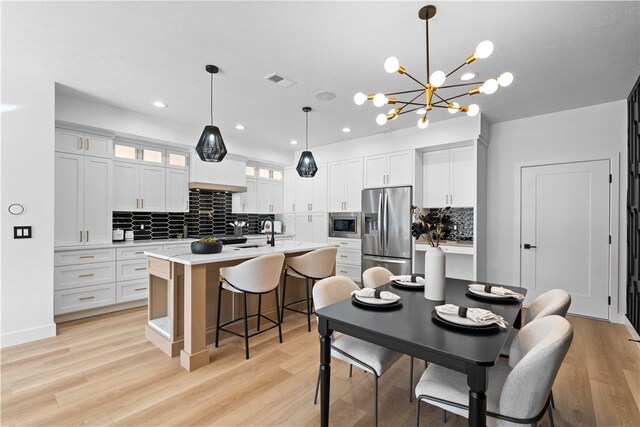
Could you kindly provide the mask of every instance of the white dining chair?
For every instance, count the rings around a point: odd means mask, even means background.
[[[284,271],[284,278],[282,296],[282,300],[281,319],[284,319],[284,311],[288,310],[307,315],[308,331],[311,332],[311,316],[313,312],[309,287],[313,288],[315,282],[333,275],[336,261],[337,247],[326,247],[309,252],[295,257],[291,257],[287,259]],[[295,277],[305,280],[305,292],[306,297],[302,299],[285,303],[287,283],[287,277]],[[306,301],[306,312],[290,307]]]
[[[386,268],[378,266],[376,266],[368,269],[363,272],[363,287],[376,288],[382,285],[386,284],[390,282],[390,277],[394,274]]]
[[[336,332],[332,335],[331,346],[331,356],[348,363],[373,374],[375,382],[374,402],[374,418],[376,427],[378,423],[378,385],[379,377],[391,367],[395,362],[401,358],[402,354],[366,341]],[[358,285],[349,278],[340,276],[335,276],[318,281],[313,289],[314,301],[317,309],[330,305],[350,297],[352,291],[361,289]],[[320,371],[319,369],[314,401],[316,405],[320,381]]]
[[[525,325],[517,334],[512,344],[508,363],[499,363],[489,368],[487,375],[488,382],[486,394],[487,416],[487,424],[501,426],[516,424],[534,425],[548,412],[550,425],[554,426],[552,411],[550,404],[550,390],[571,343],[573,336],[571,324],[561,316],[554,315],[536,319]],[[468,418],[468,405],[469,391],[466,374],[451,370],[431,363],[423,374],[415,390],[417,400],[416,405],[416,426],[419,426],[420,405],[422,401]]]
[[[235,266],[220,268],[220,279],[218,290],[217,315],[215,345],[217,349],[219,342],[219,334],[221,330],[243,338],[245,342],[245,357],[249,360],[249,338],[277,327],[279,335],[279,342],[283,343],[282,336],[278,292],[278,286],[285,258],[284,254],[269,254],[254,258]],[[235,293],[240,293],[243,297],[243,319],[233,319],[220,325],[220,317],[222,293],[223,289]],[[271,292],[275,292],[276,313],[276,321],[261,314],[262,295]],[[247,294],[258,295],[258,313],[253,315],[248,315]],[[240,320],[244,320],[244,335],[240,334],[225,327]],[[257,331],[249,336],[248,329],[248,318],[257,317]],[[266,329],[260,330],[260,322],[261,318],[270,322],[274,325]]]

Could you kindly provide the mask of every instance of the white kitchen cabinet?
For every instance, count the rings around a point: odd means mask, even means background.
[[[297,240],[296,231],[296,227],[297,215],[292,213],[287,213],[289,214],[284,214],[282,218],[283,222],[283,232],[289,234],[293,236],[294,240]]]
[[[55,152],[55,193],[54,240],[56,246],[86,245],[110,243],[112,239],[111,233],[112,225],[112,159],[87,156],[62,152]]]
[[[296,212],[327,212],[327,164],[318,165],[318,170],[316,174],[313,178],[307,178],[297,177],[296,188]]]
[[[361,239],[328,238],[328,243],[338,247],[338,251],[336,257],[336,275],[348,277],[357,282],[361,282]]]
[[[64,129],[60,128],[56,128],[55,135],[55,151],[73,154],[81,154],[87,156],[106,158],[111,159],[113,155],[112,139],[108,137],[82,132]]]
[[[329,163],[327,166],[328,176],[328,211],[333,212],[346,211],[359,212],[361,209],[361,192],[363,188],[363,160],[360,158],[343,161]]]
[[[165,153],[165,149],[133,142],[119,140],[114,143],[113,152],[113,156],[115,160],[139,164],[145,164],[155,166],[160,166],[164,167],[166,163]]]
[[[166,185],[166,200],[165,204],[167,212],[188,212],[189,208],[188,169],[171,168],[167,167],[165,171]]]
[[[232,213],[257,213],[258,209],[258,203],[257,198],[258,194],[257,183],[257,179],[247,178],[246,181],[246,185],[247,191],[239,193],[232,193]]]
[[[190,154],[189,164],[190,174],[190,183],[208,184],[217,186],[246,187],[246,182],[247,178],[246,173],[247,166],[246,161],[242,161],[229,158],[225,158],[223,162],[208,162],[202,161],[193,149]]]
[[[309,214],[297,214],[295,224],[295,240],[300,241],[323,243],[326,243],[328,238],[328,218],[327,214],[319,213],[311,213]]]
[[[189,170],[189,153],[185,152],[176,151],[168,149],[165,150],[166,156],[166,168],[172,168],[185,170]]]
[[[118,211],[134,211],[163,212],[166,210],[165,201],[166,197],[165,190],[165,168],[161,167],[135,164],[118,160],[113,162],[114,166],[113,180],[114,188],[114,197],[113,210]],[[185,186],[183,197],[187,197],[188,190]]]
[[[364,157],[363,162],[364,174],[363,172],[364,179],[363,188],[370,188],[412,185],[413,177],[413,154],[411,149],[403,151]]]
[[[437,208],[445,206],[460,207],[473,207],[475,203],[475,163],[473,146],[456,148],[423,153],[423,206],[429,208]]]
[[[283,194],[283,212],[287,213],[296,211],[296,198],[297,194],[296,187],[298,176],[297,171],[293,168],[285,168],[284,171]]]

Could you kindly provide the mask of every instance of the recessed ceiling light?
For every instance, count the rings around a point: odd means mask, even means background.
[[[314,95],[318,100],[325,101],[330,101],[336,98],[336,96],[334,93],[326,91],[320,91],[322,92],[318,92]]]
[[[467,81],[476,78],[478,75],[478,73],[474,72],[468,72],[460,76],[460,80],[465,81]]]
[[[244,125],[240,124],[238,124],[234,127],[238,130],[244,130],[246,129]]]
[[[169,105],[161,101],[156,101],[152,103],[154,104],[153,105],[158,108],[165,108]]]
[[[348,127],[344,127],[342,130],[342,132],[347,133],[349,133],[351,130],[352,129]]]
[[[296,145],[299,143],[295,140],[291,140],[290,143],[292,145]]]

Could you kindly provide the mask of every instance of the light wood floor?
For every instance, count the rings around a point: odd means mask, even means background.
[[[19,425],[61,426],[68,425],[165,425],[288,426],[319,425],[319,407],[312,403],[318,363],[318,340],[316,331],[306,332],[306,318],[297,315],[286,319],[284,326],[284,344],[278,344],[276,330],[251,339],[251,360],[245,361],[241,339],[230,338],[218,349],[211,349],[212,364],[191,373],[184,371],[176,358],[169,359],[144,338],[146,307],[59,325],[58,337],[2,350],[1,379],[1,422],[2,426]],[[603,426],[640,425],[640,349],[630,341],[625,326],[573,317],[569,317],[575,332],[574,341],[554,386],[557,408],[554,412],[556,426]],[[370,375],[354,369],[354,377],[349,379],[347,365],[335,360],[332,365],[331,424],[338,426],[372,426],[373,381]],[[380,378],[380,425],[406,426],[414,423],[415,407],[408,402],[408,359],[406,356]],[[421,425],[444,425],[442,411],[423,404]],[[450,415],[446,426],[466,426],[467,420]],[[420,369],[416,369],[415,380],[421,375]],[[541,424],[548,425],[546,417]]]

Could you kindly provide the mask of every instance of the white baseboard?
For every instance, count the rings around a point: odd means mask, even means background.
[[[21,344],[46,338],[55,337],[56,335],[56,323],[51,323],[51,324],[29,329],[7,333],[0,336],[0,348],[5,348]]]
[[[640,336],[638,333],[631,324],[627,318],[626,315],[620,314],[619,317],[620,323],[624,324],[627,328],[633,340],[640,340]],[[640,343],[637,343],[639,347],[640,347]]]

